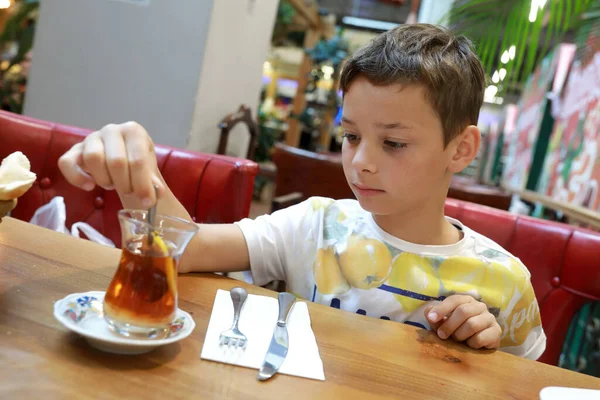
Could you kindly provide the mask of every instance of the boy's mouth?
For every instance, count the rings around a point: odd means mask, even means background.
[[[352,185],[354,190],[359,194],[362,196],[372,196],[382,194],[386,192],[383,190],[377,189],[361,184],[357,183],[353,183]]]

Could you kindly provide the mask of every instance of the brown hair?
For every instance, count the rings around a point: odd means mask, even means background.
[[[471,42],[465,36],[456,36],[446,29],[428,24],[413,24],[399,26],[378,36],[369,44],[356,52],[347,60],[341,75],[340,85],[343,93],[347,92],[353,80],[358,76],[363,76],[375,85],[388,85],[398,83],[412,84],[417,83],[425,86],[427,99],[439,115],[444,131],[444,141],[445,147],[468,125],[477,123],[485,89],[485,73],[480,61],[474,53]]]

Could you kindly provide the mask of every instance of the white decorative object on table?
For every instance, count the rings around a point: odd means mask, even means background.
[[[546,387],[541,390],[540,395],[540,400],[567,400],[571,399],[582,400],[600,400],[600,390],[585,389],[579,388],[560,387],[554,386]]]
[[[21,152],[17,151],[4,158],[0,165],[0,201],[12,200],[21,196],[30,189],[36,179],[36,174],[30,171],[31,167],[30,162],[26,156]]]
[[[202,351],[201,358],[255,369],[260,369],[269,346],[278,317],[278,300],[274,298],[249,294],[242,310],[239,322],[239,328],[248,337],[246,349],[233,349],[219,345],[219,337],[221,332],[230,327],[233,317],[233,305],[228,291],[218,289],[216,295]],[[284,362],[278,372],[282,374],[292,375],[325,381],[324,371],[317,344],[311,325],[307,304],[301,301],[297,301],[290,312],[287,322],[289,338],[289,349]]]
[[[54,303],[54,317],[67,328],[83,336],[91,346],[103,351],[118,354],[141,354],[149,352],[160,346],[176,342],[188,337],[194,329],[195,324],[191,316],[185,311],[177,309],[175,318],[171,325],[171,331],[168,337],[161,339],[148,339],[142,340],[130,339],[113,332],[109,328],[102,311],[105,291],[92,291],[84,293],[74,293]]]

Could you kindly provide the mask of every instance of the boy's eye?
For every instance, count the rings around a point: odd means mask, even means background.
[[[358,141],[359,137],[357,135],[346,132],[343,135],[344,138],[348,140],[348,142],[354,142]]]
[[[406,148],[408,144],[404,143],[391,141],[385,141],[384,144],[389,148],[394,150],[399,149]]]

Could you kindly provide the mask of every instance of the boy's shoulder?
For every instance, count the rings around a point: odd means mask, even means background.
[[[477,255],[487,260],[508,261],[513,265],[518,265],[525,275],[530,279],[530,272],[518,257],[515,256],[496,242],[484,235],[462,224],[461,224],[466,236],[471,237],[472,249]]]
[[[322,209],[326,211],[337,208],[349,212],[365,212],[361,207],[359,203],[356,199],[335,199],[324,197],[317,196],[313,196],[304,201],[306,205],[311,207],[315,211]]]
[[[359,219],[364,219],[368,213],[362,208],[357,200],[353,199],[335,199],[324,197],[315,196],[307,199],[297,205],[299,208],[297,215],[303,217],[308,217],[314,220],[327,219],[334,217],[347,222]]]

